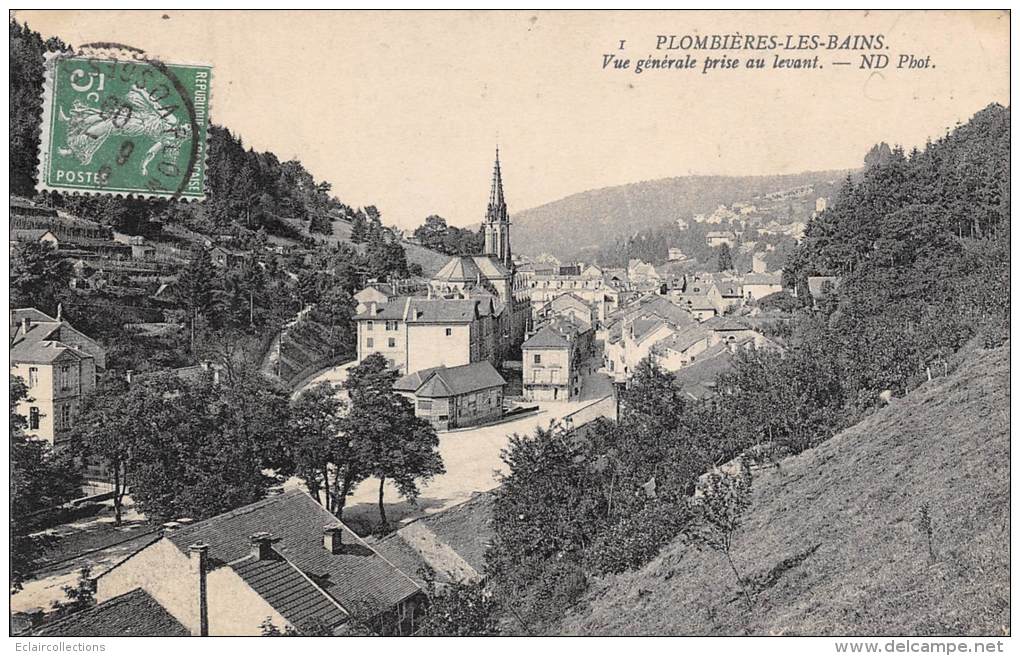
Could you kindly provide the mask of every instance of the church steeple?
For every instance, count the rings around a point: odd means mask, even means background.
[[[490,193],[485,222],[485,254],[495,256],[509,269],[512,265],[509,230],[510,224],[507,207],[504,196],[498,146],[497,146]]]

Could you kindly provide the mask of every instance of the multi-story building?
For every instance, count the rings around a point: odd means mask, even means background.
[[[182,521],[165,524],[162,536],[97,577],[95,597],[100,606],[134,591],[141,591],[173,617],[186,633],[196,636],[217,635],[260,636],[267,620],[281,630],[327,629],[341,636],[351,623],[352,614],[381,634],[409,632],[416,607],[425,600],[421,588],[303,490],[292,490],[195,523]]]
[[[530,298],[534,316],[539,319],[546,304],[566,293],[570,293],[590,304],[596,309],[597,319],[603,320],[618,307],[621,294],[627,286],[596,265],[590,265],[583,267],[573,266],[558,266],[546,269],[536,268],[526,276],[525,284]]]
[[[497,419],[502,415],[504,389],[507,383],[489,361],[481,361],[454,367],[433,367],[408,374],[396,381],[394,389],[411,400],[415,405],[416,416],[426,419],[438,430],[446,430],[474,425]]]
[[[398,296],[379,303],[366,296],[362,310],[354,318],[358,327],[358,360],[374,352],[382,353],[401,374],[437,366],[451,367],[486,360],[497,366],[505,360],[515,358],[531,319],[530,299],[511,255],[509,217],[503,189],[499,156],[497,152],[485,224],[485,249],[482,255],[454,257],[428,282],[428,298]]]
[[[71,427],[84,397],[96,387],[96,367],[105,367],[105,352],[100,345],[62,320],[60,308],[55,319],[32,307],[11,311],[10,345],[11,373],[24,381],[28,389],[28,398],[19,402],[16,411],[27,419],[26,435],[60,445]]]
[[[451,367],[487,359],[497,365],[495,308],[491,299],[442,299],[415,297],[398,297],[385,304],[370,303],[366,311],[355,316],[357,327],[359,361],[373,353],[381,353],[387,360],[389,365],[403,374],[439,366]]]
[[[567,317],[555,317],[543,326],[522,345],[523,359],[523,391],[526,399],[540,401],[567,401],[576,399],[581,393],[584,369],[593,352],[594,335],[591,326]]]

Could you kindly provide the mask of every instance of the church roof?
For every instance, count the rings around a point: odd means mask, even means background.
[[[433,281],[442,282],[477,282],[483,277],[480,269],[473,258],[469,256],[458,256],[450,259],[433,277]]]
[[[481,255],[479,256],[474,256],[473,260],[477,268],[481,271],[483,278],[492,280],[510,277],[510,271],[497,257],[490,255]]]

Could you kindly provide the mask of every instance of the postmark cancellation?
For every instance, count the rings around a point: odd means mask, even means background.
[[[207,139],[211,98],[212,69],[209,65],[165,63],[147,56],[142,50],[104,43],[101,47],[86,46],[77,51],[54,53],[47,57],[37,189],[68,193],[102,194],[178,200],[203,200],[205,196]]]

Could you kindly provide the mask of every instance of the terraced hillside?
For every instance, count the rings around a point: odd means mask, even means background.
[[[954,373],[926,384],[816,448],[781,462],[781,467],[755,472],[752,505],[735,539],[732,557],[746,578],[755,578],[762,588],[748,610],[725,558],[716,552],[699,552],[676,541],[644,568],[594,582],[586,600],[563,622],[565,634],[677,634],[884,635],[967,634],[1000,635],[1009,632],[1009,342],[1003,348],[971,353]],[[925,507],[931,519],[931,549],[920,518]]]

